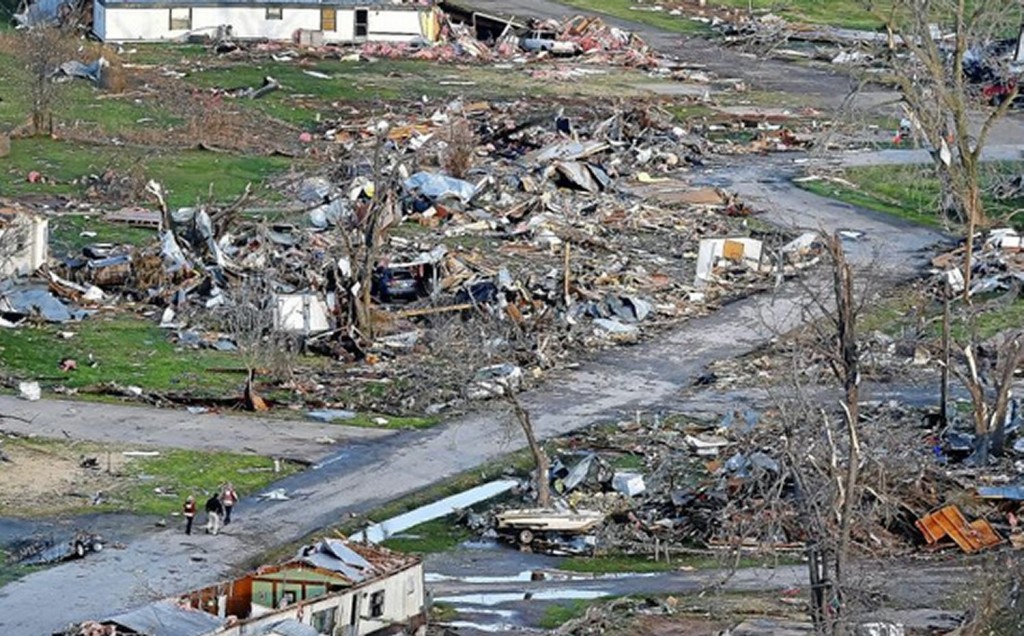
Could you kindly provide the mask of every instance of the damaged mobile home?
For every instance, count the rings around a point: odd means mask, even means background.
[[[296,40],[315,45],[334,43],[435,41],[439,35],[440,15],[430,3],[385,3],[370,4],[344,0],[325,2],[306,0],[246,0],[226,2],[219,0],[95,0],[93,7],[93,32],[102,41],[158,41],[179,39],[194,35],[225,36],[240,39]]]
[[[357,636],[375,634],[415,633],[425,622],[423,566],[420,559],[371,545],[326,538],[300,549],[293,559],[278,565],[264,566],[246,576],[160,601],[98,621],[91,621],[70,627],[61,636],[89,636],[115,633],[136,636],[205,636],[336,635]]]

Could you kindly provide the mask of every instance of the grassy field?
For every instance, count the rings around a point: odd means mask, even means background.
[[[709,32],[707,26],[702,23],[683,16],[674,16],[661,11],[645,10],[639,8],[652,5],[645,3],[639,3],[632,0],[563,0],[563,3],[576,8],[605,14],[613,17],[640,23],[667,31],[686,34],[697,34]]]
[[[38,380],[43,387],[61,385],[71,388],[82,388],[105,383],[116,383],[124,386],[135,385],[154,391],[188,392],[196,396],[219,397],[226,395],[241,395],[244,374],[209,373],[208,368],[240,367],[237,357],[229,353],[209,350],[180,349],[170,342],[166,331],[160,329],[153,321],[117,312],[101,312],[79,323],[49,324],[0,330],[0,370],[9,376]],[[62,358],[74,358],[78,363],[76,372],[63,373],[57,368]],[[61,333],[74,334],[66,339]]]
[[[129,510],[143,514],[164,515],[179,511],[184,497],[194,495],[201,506],[204,500],[222,484],[230,481],[242,497],[258,492],[272,482],[298,471],[298,465],[283,462],[279,473],[273,473],[273,460],[264,457],[223,452],[204,452],[184,450],[168,450],[155,457],[142,457],[134,459],[126,468],[128,483],[115,495],[124,499]]]
[[[297,465],[283,461],[280,472],[275,473],[272,459],[249,454],[179,450],[160,450],[156,456],[132,456],[123,452],[140,451],[152,452],[153,449],[54,439],[30,438],[4,438],[0,443],[17,472],[0,479],[0,507],[5,515],[28,517],[66,515],[88,512],[126,512],[149,515],[165,515],[179,511],[186,496],[193,495],[201,502],[225,482],[232,482],[241,496],[253,494],[273,482],[300,470]],[[81,464],[84,458],[96,458],[97,468],[84,468]]]
[[[463,526],[455,524],[452,519],[447,517],[426,522],[402,532],[399,536],[388,539],[384,544],[388,548],[402,552],[420,554],[428,554],[444,552],[454,548],[472,537],[470,531]]]
[[[842,178],[851,183],[853,187],[827,180],[800,181],[797,185],[817,194],[902,218],[917,223],[934,226],[942,226],[947,222],[936,213],[940,194],[940,185],[931,165],[898,165],[894,166],[875,166],[851,168],[844,171]],[[986,165],[981,181],[986,192],[983,198],[987,213],[992,219],[1022,225],[1024,221],[1021,217],[1010,217],[1014,212],[1024,206],[1024,198],[997,200],[991,192],[1003,180],[1020,174],[1024,166],[1024,162],[995,162]]]
[[[756,11],[770,11],[790,21],[858,29],[875,30],[881,26],[881,21],[865,8],[865,3],[858,0],[711,0],[707,3],[711,6],[722,6],[740,9],[751,7]]]
[[[555,603],[548,606],[538,622],[537,627],[548,630],[554,630],[571,620],[582,617],[586,613],[587,609],[597,604],[607,602],[611,599],[606,597],[601,599],[576,599]]]
[[[146,200],[142,189],[148,180],[157,179],[165,188],[169,205],[176,207],[190,206],[207,199],[211,189],[215,200],[224,202],[237,198],[248,183],[254,183],[254,192],[265,197],[273,194],[265,190],[261,192],[260,184],[268,177],[288,170],[293,162],[286,157],[242,155],[191,150],[150,150],[81,143],[45,138],[13,139],[10,155],[4,159],[1,188],[5,196],[34,195],[51,195],[87,198],[90,194],[90,177],[110,171],[129,179],[133,197]],[[40,172],[45,181],[31,184],[26,178],[30,171]],[[124,199],[122,205],[132,202]]]

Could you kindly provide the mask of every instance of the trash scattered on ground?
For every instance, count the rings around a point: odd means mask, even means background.
[[[714,311],[723,301],[768,288],[817,261],[812,241],[776,253],[793,237],[751,231],[741,216],[751,213],[729,193],[689,184],[686,173],[719,146],[675,125],[672,115],[658,106],[551,105],[544,102],[470,103],[460,100],[401,105],[383,116],[319,122],[314,138],[346,149],[346,159],[329,169],[281,183],[281,189],[304,209],[267,223],[244,214],[248,191],[231,204],[169,209],[161,184],[147,184],[151,207],[117,208],[105,219],[159,229],[147,245],[88,244],[45,268],[45,288],[19,281],[0,290],[0,316],[12,322],[41,319],[59,323],[85,319],[96,311],[130,311],[155,317],[178,347],[245,353],[257,316],[271,314],[282,348],[323,355],[335,364],[317,365],[288,391],[317,419],[334,410],[416,414],[495,396],[496,383],[523,385],[593,349],[642,341],[684,320]],[[155,394],[142,387],[111,387],[112,395],[190,406],[187,395]],[[246,408],[276,407],[259,396],[267,379],[256,372],[236,398]],[[574,22],[573,37],[591,38],[597,22]],[[454,149],[467,161],[456,176],[446,170]],[[452,130],[467,131],[456,149]],[[331,401],[342,385],[348,400]]]

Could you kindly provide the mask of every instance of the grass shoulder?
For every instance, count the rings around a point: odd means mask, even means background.
[[[179,511],[186,496],[192,495],[201,501],[226,482],[232,482],[241,496],[251,495],[275,481],[300,470],[299,465],[285,462],[276,465],[272,459],[251,454],[146,448],[41,438],[5,438],[2,445],[4,453],[14,467],[0,483],[0,503],[5,515],[20,517],[43,517],[102,512],[123,512],[146,515],[165,516]]]
[[[445,552],[472,538],[470,531],[463,526],[456,524],[451,517],[445,517],[420,524],[384,541],[383,545],[390,549],[402,552],[424,555]]]

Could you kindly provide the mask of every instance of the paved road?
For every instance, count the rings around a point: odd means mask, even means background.
[[[158,409],[136,406],[53,400],[30,402],[10,396],[0,396],[0,413],[29,421],[6,418],[0,421],[0,428],[7,432],[56,438],[68,437],[72,439],[123,445],[246,452],[307,462],[317,462],[334,452],[334,444],[326,441],[344,442],[373,440],[392,435],[392,431],[321,423],[303,420],[290,420],[215,413],[192,414],[184,409]]]
[[[183,537],[178,529],[169,529],[135,540],[122,550],[111,550],[35,574],[0,589],[0,632],[22,635],[43,634],[75,621],[104,615],[151,598],[159,598],[225,578],[265,550],[386,501],[407,494],[521,446],[519,437],[507,435],[507,416],[497,404],[427,431],[403,432],[373,442],[353,442],[314,469],[277,483],[293,497],[287,501],[243,500],[238,509],[238,519],[225,535]],[[636,410],[650,410],[674,401],[710,361],[740,355],[801,322],[803,287],[785,284],[774,294],[761,295],[728,305],[709,317],[690,321],[676,331],[644,345],[606,352],[577,370],[559,374],[539,390],[523,395],[523,403],[532,413],[539,436],[548,437],[609,418],[627,417]],[[761,161],[711,169],[699,179],[728,183],[759,207],[771,210],[768,219],[802,229],[854,227],[866,233],[851,257],[860,264],[879,267],[876,254],[884,255],[883,269],[893,276],[907,276],[920,261],[922,248],[942,238],[939,234],[796,190],[785,181],[792,165],[788,159]]]

